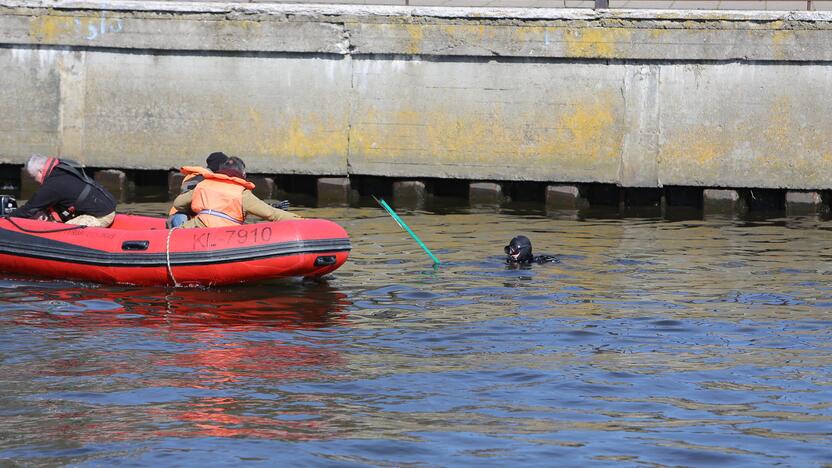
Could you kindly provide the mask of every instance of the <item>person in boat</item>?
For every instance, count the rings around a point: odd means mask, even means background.
[[[185,166],[180,169],[185,176],[181,184],[180,190],[180,194],[185,193],[194,189],[198,183],[205,179],[203,175],[207,169],[199,166]],[[175,207],[171,207],[167,224],[167,228],[178,227],[195,215],[189,209],[186,211],[177,211]],[[219,170],[221,164],[230,159],[224,152],[213,152],[206,158],[206,166],[208,171],[215,173]],[[282,210],[287,210],[290,205],[289,200],[284,200],[271,205]]]
[[[186,166],[181,168],[181,171],[185,176],[181,184],[180,193],[185,193],[194,189],[198,183],[205,179],[203,175],[206,169],[199,166]],[[193,213],[189,209],[185,211],[178,211],[175,207],[171,207],[167,224],[169,228],[174,227],[179,227],[192,217]],[[228,156],[222,152],[213,152],[206,158],[207,170],[211,172],[217,172],[221,164],[228,160]]]
[[[184,228],[203,227],[223,227],[243,224],[249,214],[271,221],[278,221],[301,218],[300,216],[272,206],[261,200],[251,192],[255,185],[246,180],[245,163],[238,157],[230,157],[221,164],[217,172],[207,170],[202,173],[203,180],[196,185],[193,190],[180,194],[173,202],[175,210],[183,212],[189,210],[196,215],[180,226]]]
[[[97,182],[86,174],[82,166],[76,162],[68,159],[61,159],[37,155],[32,155],[27,162],[25,170],[41,185],[27,203],[16,209],[11,215],[15,217],[38,219],[49,219],[69,224],[96,227],[108,227],[113,223],[117,203],[115,197]]]
[[[550,263],[556,263],[560,261],[554,256],[550,255],[533,255],[531,242],[529,238],[523,235],[519,235],[511,239],[510,243],[504,247],[504,251],[507,256],[506,263],[516,265],[528,265],[533,263],[537,264]]]
[[[180,193],[183,193],[194,189],[196,185],[204,179],[202,173],[205,169],[201,167],[187,166],[180,169],[185,176],[182,182]],[[206,159],[206,168],[212,172],[217,172],[222,164],[230,158],[224,152],[212,152]]]

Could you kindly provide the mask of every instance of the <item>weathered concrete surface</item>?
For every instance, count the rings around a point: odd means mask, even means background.
[[[626,187],[660,187],[666,185],[818,189],[832,188],[832,148],[823,136],[832,134],[832,14],[825,12],[744,12],[439,8],[154,2],[18,1],[0,0],[0,66],[5,72],[0,101],[0,162],[22,163],[33,152],[71,156],[90,166],[165,169],[202,160],[217,149],[245,158],[249,172],[345,176],[351,174],[414,178],[424,177],[614,183]]]
[[[116,54],[102,52],[88,55],[87,84],[85,94],[84,139],[92,144],[85,145],[84,156],[99,166],[142,165],[161,160],[173,166],[204,160],[206,154],[220,150],[244,157],[248,172],[273,173],[346,174],[346,162],[350,83],[349,66],[344,60],[311,60],[280,57],[222,57]]]
[[[661,71],[661,145],[659,151],[659,182],[664,185],[701,185],[731,187],[792,188],[829,188],[832,166],[832,149],[827,136],[832,127],[832,114],[820,111],[820,106],[832,105],[832,65],[804,65],[768,64],[757,67],[737,63],[704,65],[700,64],[664,66]]]
[[[390,59],[385,61],[356,59],[354,65],[357,119],[352,122],[350,137],[350,166],[356,173],[387,175],[392,167],[403,176],[422,176],[516,180],[552,180],[614,182],[618,180],[621,146],[624,133],[622,114],[625,107],[620,89],[624,69],[620,67],[608,69],[606,74],[597,74],[590,64],[553,64],[488,62],[475,66],[466,62],[440,62]]]
[[[53,50],[41,51],[42,56],[53,59],[49,66],[43,66],[42,61],[29,59],[30,49],[0,48],[0,67],[3,79],[0,88],[0,161],[7,163],[24,163],[32,153],[48,153],[57,151],[60,146],[60,107],[61,73],[56,59],[70,54]]]

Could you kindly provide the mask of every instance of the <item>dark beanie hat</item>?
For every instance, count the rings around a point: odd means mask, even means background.
[[[206,162],[208,169],[213,172],[217,172],[222,164],[227,161],[229,157],[225,153],[221,152],[213,152],[207,157]]]
[[[246,178],[245,165],[241,159],[237,157],[229,157],[220,167],[217,172],[221,174],[227,175],[231,177],[236,177],[244,179]]]

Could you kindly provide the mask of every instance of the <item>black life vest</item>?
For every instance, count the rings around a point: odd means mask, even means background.
[[[43,180],[50,176],[56,167],[74,176],[86,184],[85,185],[74,204],[60,211],[52,209],[52,214],[58,216],[63,223],[78,216],[76,206],[82,204],[90,195],[92,190],[96,190],[109,200],[114,206],[118,203],[113,196],[102,186],[96,181],[85,173],[83,166],[75,161],[67,159],[49,158],[43,172]]]

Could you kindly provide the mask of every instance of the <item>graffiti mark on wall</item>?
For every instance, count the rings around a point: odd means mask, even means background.
[[[79,18],[75,19],[76,32],[83,34],[85,34],[85,38],[92,41],[108,33],[118,33],[124,30],[122,19],[107,19],[102,15],[100,19],[93,21],[83,21]]]

